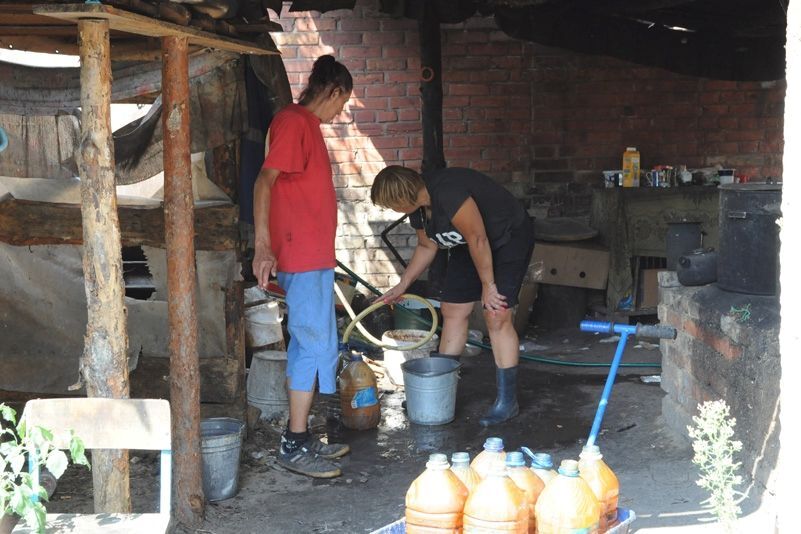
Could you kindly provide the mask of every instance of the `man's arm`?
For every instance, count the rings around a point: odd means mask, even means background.
[[[276,276],[277,264],[276,259],[271,247],[271,242],[269,224],[271,189],[279,174],[280,170],[269,168],[262,168],[255,183],[253,204],[254,212],[255,250],[253,264],[253,272],[257,279],[259,286],[266,289],[268,284],[270,275]]]

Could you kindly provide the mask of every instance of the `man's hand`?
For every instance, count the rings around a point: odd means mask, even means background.
[[[271,247],[264,245],[256,245],[254,257],[252,264],[253,272],[257,279],[259,287],[263,289],[267,289],[269,281],[271,275],[276,277],[277,271],[277,261]]]

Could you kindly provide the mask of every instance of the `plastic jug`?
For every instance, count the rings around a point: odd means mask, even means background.
[[[363,430],[375,428],[380,420],[380,406],[377,394],[377,383],[374,372],[363,360],[362,353],[355,351],[350,351],[347,355],[349,360],[339,376],[340,386],[340,397],[343,425],[353,430]]]
[[[468,497],[468,489],[450,469],[446,454],[431,454],[426,465],[426,470],[412,482],[406,494],[405,505],[406,532],[411,534],[418,533],[460,533],[462,528],[462,512]]]
[[[484,450],[473,459],[471,466],[479,475],[482,479],[486,477],[491,467],[495,463],[499,463],[504,466],[506,454],[504,448],[503,440],[498,437],[488,437],[483,446]]]
[[[553,468],[553,462],[550,454],[544,453],[534,453],[531,457],[532,460],[530,469],[546,484],[552,479],[557,476],[557,472]]]
[[[470,460],[468,452],[453,452],[451,459],[451,469],[467,488],[471,494],[481,480],[481,478],[475,470],[470,465]]]
[[[511,532],[521,534],[527,534],[529,530],[529,511],[525,493],[515,483],[507,474],[505,465],[497,462],[491,467],[486,477],[479,484],[465,502],[463,522],[464,526],[464,534],[472,534],[495,532]]]
[[[617,522],[617,513],[619,493],[619,481],[614,473],[603,460],[598,446],[593,445],[584,447],[580,455],[579,466],[580,475],[589,485],[601,505],[602,510],[600,520],[600,528],[603,533]]]
[[[574,460],[564,460],[561,464],[557,476],[548,483],[539,497],[535,506],[538,534],[572,534],[579,532],[590,534],[596,534],[600,532],[599,527],[601,507],[591,488],[584,479],[579,476],[578,462]]]
[[[535,505],[539,497],[545,486],[544,482],[534,473],[527,466],[522,452],[515,451],[507,453],[506,460],[507,474],[518,487],[524,492],[529,511],[529,533],[534,534],[536,530]]]
[[[640,154],[635,147],[627,147],[623,155],[622,167],[623,171],[623,187],[639,187],[640,163]]]

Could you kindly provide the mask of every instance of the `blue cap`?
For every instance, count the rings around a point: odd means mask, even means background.
[[[532,458],[531,467],[537,469],[553,469],[553,462],[550,454],[544,453],[535,453]]]
[[[451,460],[453,464],[460,463],[469,463],[470,459],[468,452],[453,452],[452,455]]]
[[[507,453],[506,458],[506,467],[525,467],[526,465],[524,457],[522,452],[518,451],[515,451]]]
[[[488,451],[495,452],[500,452],[504,450],[504,446],[502,438],[498,437],[488,437],[485,441],[483,448]]]

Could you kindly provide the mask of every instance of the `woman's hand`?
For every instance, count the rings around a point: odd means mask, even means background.
[[[507,309],[506,297],[498,293],[497,286],[494,283],[483,285],[481,301],[485,310],[492,311],[499,311]]]
[[[400,283],[389,290],[382,295],[376,299],[388,304],[394,304],[398,302],[407,289],[407,285]]]

